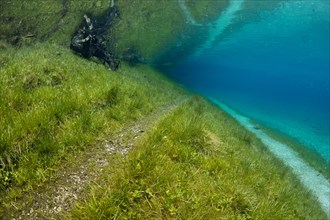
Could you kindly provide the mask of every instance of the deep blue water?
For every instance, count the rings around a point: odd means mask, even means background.
[[[169,76],[193,90],[204,95],[221,101],[254,120],[270,128],[276,129],[315,150],[324,158],[330,162],[329,135],[329,0],[284,1],[272,10],[258,11],[258,19],[248,21],[236,28],[230,34],[224,31],[232,26],[236,16],[244,16],[244,0],[232,0],[228,10],[219,14],[219,19],[210,25],[204,36],[204,40],[192,55],[178,63],[168,71]]]

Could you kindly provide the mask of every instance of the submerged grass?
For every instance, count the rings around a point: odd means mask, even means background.
[[[186,104],[165,116],[149,131],[143,137],[136,148],[131,151],[125,159],[119,158],[115,166],[110,166],[100,175],[98,183],[92,186],[91,195],[77,205],[73,211],[66,216],[71,219],[327,219],[315,200],[304,189],[288,168],[272,156],[255,136],[247,131],[225,113],[199,97],[194,97]]]
[[[18,50],[8,50],[0,53],[0,71],[0,194],[14,186],[28,188],[35,183],[45,181],[53,167],[69,154],[77,154],[97,141],[114,133],[126,123],[133,121],[151,113],[156,109],[182,95],[183,91],[177,88],[163,77],[157,74],[151,69],[145,66],[137,66],[133,69],[129,68],[123,64],[118,72],[112,72],[106,69],[103,65],[80,58],[67,49],[62,47],[48,44],[37,44],[39,45]]]
[[[63,0],[22,0],[20,1],[0,1],[0,21],[0,49],[2,40],[10,44],[19,46],[30,45],[40,41],[44,42],[46,41],[68,46],[72,36],[83,20],[83,15],[86,13],[99,20],[109,6],[110,0],[85,1]],[[186,23],[184,15],[180,8],[177,0],[161,0],[155,1],[143,0],[115,0],[115,5],[119,7],[121,17],[120,21],[116,24],[113,30],[109,31],[107,38],[112,40],[116,38],[116,53],[120,56],[124,56],[132,50],[136,51],[140,58],[147,62],[157,59],[168,46],[175,44],[179,36],[183,34],[183,30],[189,28],[189,24]],[[228,1],[198,1],[194,0],[186,2],[188,8],[192,15],[199,22],[205,22],[214,20],[228,5]]]
[[[25,45],[30,45],[40,41],[48,41],[68,46],[72,36],[83,20],[83,16],[86,12],[94,18],[99,19],[104,14],[110,3],[110,0],[87,1],[55,0],[37,0],[33,1],[27,0],[20,1],[1,1],[0,4],[0,24],[0,39],[14,45],[20,46]],[[144,60],[149,61],[155,59],[162,50],[166,49],[168,45],[173,44],[182,32],[186,25],[183,15],[176,0],[169,1],[165,0],[158,1],[122,0],[115,0],[115,5],[119,7],[121,18],[113,30],[109,31],[107,38],[112,39],[116,38],[117,49],[116,54],[122,55],[128,52],[127,50],[132,49],[137,50]],[[210,11],[215,11],[212,7],[204,8],[200,11],[197,6],[189,9],[199,15],[202,13],[206,14]]]
[[[125,157],[120,156],[111,158],[112,163],[103,169],[91,191],[70,213],[66,213],[66,218],[81,219],[137,218],[141,219],[160,218],[203,219],[283,219],[326,218],[315,199],[304,189],[288,168],[284,166],[270,154],[257,138],[247,131],[225,113],[200,97],[196,96],[180,107],[162,116],[152,128],[145,132],[135,148]],[[11,49],[1,52],[0,63],[0,162],[1,204],[0,217],[8,205],[22,197],[24,193],[35,190],[37,186],[47,182],[57,170],[67,163],[79,163],[75,156],[88,149],[95,147],[95,143],[105,139],[120,130],[125,124],[141,118],[182,96],[186,93],[145,65],[129,67],[124,64],[117,73],[109,71],[101,64],[81,58],[64,47],[43,43],[16,51]]]
[[[97,62],[87,61],[58,45],[67,45],[80,22],[84,13],[88,12],[95,16],[101,15],[108,6],[109,0],[91,1],[23,1],[18,2],[0,1],[0,17],[4,22],[0,23],[0,39],[6,39],[6,43],[0,42],[0,59],[0,219],[4,213],[2,206],[20,198],[24,191],[34,191],[36,185],[46,183],[54,172],[63,167],[63,163],[79,163],[75,156],[94,147],[96,142],[101,141],[118,132],[124,125],[144,117],[186,93],[147,66],[128,67],[124,63],[118,72],[110,72]],[[110,165],[100,172],[99,180],[92,187],[91,193],[65,217],[74,219],[137,219],[173,218],[184,219],[327,219],[314,199],[308,194],[293,175],[290,170],[272,156],[254,135],[248,132],[225,113],[199,97],[194,97],[190,102],[163,116],[153,128],[145,132],[136,147],[124,158],[120,156],[112,158],[116,166]],[[117,4],[122,12],[122,19],[114,31],[118,40],[117,50],[120,55],[128,48],[135,48],[145,59],[153,59],[166,47],[175,41],[185,27],[184,17],[176,1],[131,1],[117,0]],[[207,1],[190,1],[186,3],[193,17],[202,23],[210,20],[203,15],[214,16],[227,5],[228,1],[214,2],[217,7],[205,8]],[[23,45],[39,41],[49,42],[28,47],[22,47],[19,51],[9,48],[8,44]]]

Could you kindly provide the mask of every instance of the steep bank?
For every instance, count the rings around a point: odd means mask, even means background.
[[[101,64],[78,57],[66,48],[47,44],[39,44],[35,46],[1,52],[1,100],[0,104],[1,124],[1,217],[5,219],[24,215],[28,219],[66,216],[73,219],[122,217],[133,218],[216,218],[225,216],[229,218],[257,218],[268,219],[274,216],[278,219],[291,218],[326,218],[313,196],[305,191],[303,187],[291,172],[272,156],[254,135],[247,131],[226,114],[200,97],[193,97],[188,101],[157,115],[150,127],[138,132],[139,136],[136,142],[130,142],[123,129],[130,124],[139,124],[140,120],[164,108],[180,97],[186,97],[187,93],[148,67],[144,66],[129,67],[124,65],[118,72],[110,72]],[[53,204],[54,212],[42,212],[42,204]],[[77,194],[71,194],[70,184],[82,184],[77,189]],[[60,206],[64,200],[72,201],[69,206]],[[93,169],[91,183],[85,179]],[[136,133],[134,128],[133,137]]]
[[[124,124],[140,118],[185,93],[163,77],[146,66],[137,66],[131,69],[123,64],[119,72],[112,72],[106,69],[102,64],[84,59],[72,53],[68,48],[47,44],[39,44],[35,46],[23,48],[19,50],[14,49],[1,52],[0,60],[1,64],[0,71],[0,92],[1,96],[0,105],[1,177],[1,191],[12,185],[25,185],[32,179],[42,181],[49,166],[56,164],[66,153],[78,151],[101,138],[111,134]]]

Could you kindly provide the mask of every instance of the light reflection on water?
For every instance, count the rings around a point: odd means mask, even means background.
[[[170,76],[194,90],[207,96],[218,98],[246,115],[251,117],[269,127],[277,129],[314,149],[330,162],[329,134],[329,2],[322,0],[314,0],[312,1],[282,1],[274,10],[258,11],[258,18],[248,19],[256,9],[244,7],[232,17],[225,30],[212,32],[204,31],[204,43],[196,50],[194,55],[187,58],[169,71]],[[215,37],[213,33],[217,33],[220,35]],[[238,21],[242,21],[241,25]]]

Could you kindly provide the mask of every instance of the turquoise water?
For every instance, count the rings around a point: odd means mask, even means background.
[[[249,11],[244,8],[244,0],[232,0],[230,5],[212,24],[204,24],[205,33],[199,47],[195,52],[167,70],[168,75],[192,90],[225,103],[242,114],[265,126],[269,127],[297,140],[306,146],[317,151],[325,160],[330,161],[329,137],[329,0],[293,1],[283,1],[276,7],[271,10],[260,10],[257,15],[258,19],[246,21],[242,24],[234,26],[233,24],[239,17],[242,21]],[[200,27],[190,16],[189,13],[185,12],[187,19],[192,26]],[[229,34],[227,29],[231,29]],[[182,7],[183,11],[187,9]]]
[[[256,127],[254,122],[251,119],[244,116],[229,107],[223,103],[213,99],[211,99],[214,103],[224,110],[234,118],[244,127],[248,130],[256,135],[264,144],[269,150],[274,155],[281,160],[296,174],[300,181],[306,188],[310,192],[317,198],[321,206],[330,219],[330,184],[328,180],[322,175],[317,171],[311,167],[294,151],[290,147],[266,134],[263,130]]]

